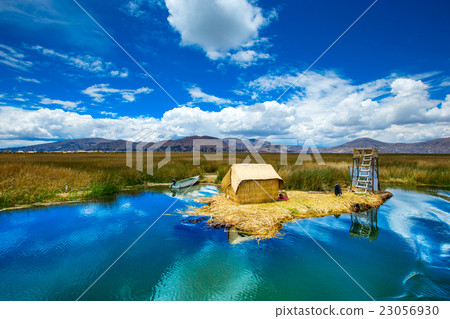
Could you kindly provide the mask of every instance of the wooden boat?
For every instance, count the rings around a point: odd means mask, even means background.
[[[174,189],[178,189],[188,187],[198,182],[200,176],[196,176],[192,177],[178,181],[171,185],[170,188]]]

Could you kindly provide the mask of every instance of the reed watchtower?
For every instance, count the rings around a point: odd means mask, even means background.
[[[369,192],[375,193],[376,191],[380,191],[379,173],[379,167],[378,160],[379,158],[378,149],[372,148],[358,148],[353,150],[353,162],[350,174],[351,174],[351,191],[353,191],[357,194],[365,194]]]

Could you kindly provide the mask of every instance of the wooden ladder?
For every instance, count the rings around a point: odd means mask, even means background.
[[[373,154],[371,149],[363,150],[363,156],[358,169],[358,175],[355,188],[355,194],[362,194],[366,195],[367,191],[371,188],[372,184],[372,179],[371,170],[373,158]]]

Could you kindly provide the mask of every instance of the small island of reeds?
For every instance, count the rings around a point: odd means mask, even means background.
[[[297,219],[326,216],[331,215],[337,215],[368,210],[380,206],[393,195],[389,192],[385,191],[376,194],[360,195],[349,192],[344,192],[342,196],[336,196],[331,193],[296,191],[288,191],[289,201],[279,201],[267,203],[253,204],[238,204],[227,198],[223,193],[207,198],[198,198],[197,201],[207,204],[199,208],[194,208],[189,211],[185,212],[191,215],[204,216],[209,216],[212,218],[207,222],[211,227],[218,228],[234,229],[246,235],[253,236],[257,239],[264,239],[271,238],[277,235],[283,224]]]

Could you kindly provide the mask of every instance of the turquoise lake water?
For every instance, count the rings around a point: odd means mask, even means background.
[[[214,186],[200,186],[184,195],[173,196],[166,191],[119,195],[109,201],[78,204],[0,213],[0,300],[76,300],[172,203],[173,205],[137,243],[119,260],[83,296],[80,300],[370,300],[369,293],[375,300],[450,300],[450,212],[449,191],[424,192],[389,189],[395,196],[378,209],[370,212],[303,220],[285,225],[281,237],[259,242],[232,232],[228,234],[222,229],[205,229],[206,222],[193,224],[186,221],[189,217],[174,211],[199,204],[192,200],[197,196],[208,196],[218,193]],[[363,291],[310,237],[314,238],[368,293]]]

